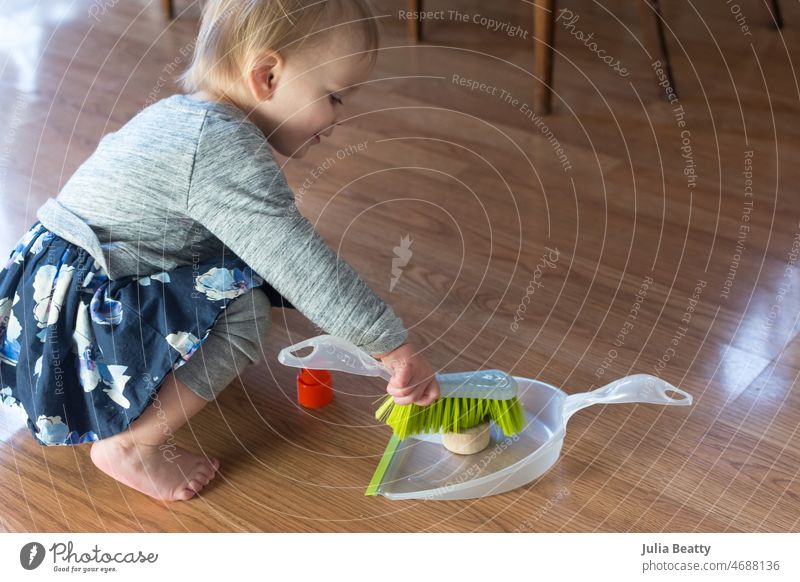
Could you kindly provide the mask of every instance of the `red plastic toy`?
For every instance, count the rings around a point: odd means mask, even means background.
[[[331,374],[325,370],[314,370],[301,368],[297,377],[298,395],[298,401],[301,406],[308,408],[320,408],[330,403],[333,397],[332,380]]]

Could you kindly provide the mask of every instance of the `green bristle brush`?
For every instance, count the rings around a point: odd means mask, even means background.
[[[376,419],[387,423],[400,440],[414,434],[431,433],[461,433],[491,420],[498,425],[507,437],[522,431],[524,423],[524,412],[517,395],[517,384],[513,377],[499,370],[437,374],[435,377],[440,387],[440,398],[426,407],[414,404],[396,405],[391,395],[386,395],[376,412]],[[277,358],[284,365],[303,368],[332,370],[361,375],[381,377],[389,382],[393,373],[379,361],[348,341],[334,335],[320,335],[282,349]],[[312,352],[304,356],[297,356],[293,352],[309,347],[314,348]]]
[[[411,435],[426,433],[460,433],[491,420],[497,424],[506,436],[511,436],[521,431],[524,424],[524,412],[517,396],[517,385],[513,377],[499,370],[487,370],[471,372],[436,374],[436,379],[440,387],[440,398],[427,406],[413,404],[397,405],[391,395],[384,397],[375,415],[376,419],[385,422],[393,429],[395,435],[401,440]],[[382,375],[387,381],[392,377],[390,372],[388,376]]]

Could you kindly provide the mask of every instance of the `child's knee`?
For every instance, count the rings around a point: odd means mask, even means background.
[[[248,306],[253,308],[251,312],[255,326],[253,338],[258,355],[260,357],[264,342],[265,342],[271,327],[271,303],[265,292],[258,288],[254,288],[247,294],[252,296]]]
[[[265,293],[260,288],[256,288],[238,297],[228,304],[213,331],[225,336],[232,348],[241,350],[251,362],[260,360],[263,344],[269,332],[271,321],[271,304]]]
[[[263,350],[263,345],[271,323],[271,305],[265,293],[256,288],[232,300],[221,314],[206,339],[195,354],[182,366],[175,370],[176,377],[185,384],[194,392],[206,400],[212,400],[250,364],[260,361]]]

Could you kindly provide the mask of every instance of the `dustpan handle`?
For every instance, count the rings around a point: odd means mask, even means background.
[[[645,403],[666,405],[687,406],[691,405],[693,400],[691,395],[660,378],[649,374],[637,374],[618,379],[601,388],[592,391],[569,395],[565,401],[563,411],[563,420],[564,426],[574,413],[588,406],[597,404],[632,403]],[[682,396],[682,398],[673,398],[669,392]]]
[[[350,342],[340,337],[331,335],[320,335],[300,342],[281,350],[278,355],[279,362],[288,366],[302,368],[332,370],[359,375],[381,377],[388,381],[392,376],[391,371],[378,360]],[[297,356],[292,353],[309,347],[313,348],[312,352],[304,356]]]

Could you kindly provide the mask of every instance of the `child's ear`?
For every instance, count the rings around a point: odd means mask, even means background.
[[[260,102],[271,99],[275,91],[279,77],[282,73],[284,62],[283,57],[275,51],[271,51],[262,55],[256,60],[250,68],[247,77],[247,84],[253,98]]]

